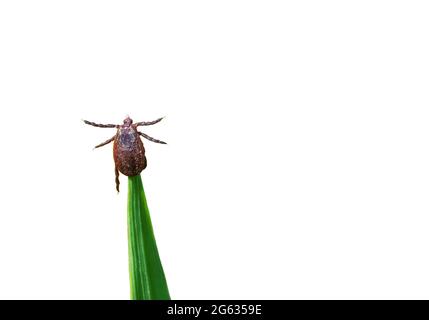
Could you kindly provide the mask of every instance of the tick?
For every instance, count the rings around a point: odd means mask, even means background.
[[[167,143],[153,138],[144,133],[138,131],[136,127],[152,125],[159,122],[164,118],[160,118],[154,121],[133,123],[133,121],[128,115],[121,125],[109,124],[99,124],[85,120],[84,123],[93,126],[103,128],[116,128],[117,130],[115,136],[94,147],[98,148],[106,145],[113,141],[113,154],[115,165],[115,175],[116,189],[119,193],[119,172],[127,176],[134,176],[139,174],[147,167],[147,161],[145,155],[145,149],[142,141],[140,137],[141,136],[155,143],[165,144]]]

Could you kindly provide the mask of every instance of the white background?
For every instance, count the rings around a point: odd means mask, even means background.
[[[136,122],[167,116],[161,123],[144,129],[148,134],[168,142],[166,146],[145,141],[149,167],[142,174],[160,253],[173,299],[429,298],[429,4],[425,1],[107,1],[0,1],[0,117],[1,121],[0,182],[0,299],[129,299],[126,220],[127,179],[121,176],[122,192],[116,195],[111,145],[93,151],[92,147],[114,135],[114,130],[85,126],[80,119],[119,124],[128,113]]]

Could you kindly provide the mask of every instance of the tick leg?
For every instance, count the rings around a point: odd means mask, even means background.
[[[138,132],[139,134],[150,141],[157,143],[164,144],[166,144],[166,142],[161,141],[151,137],[141,132]]]
[[[114,140],[116,136],[113,136],[113,137],[98,145],[93,148],[98,148],[108,144]]]
[[[110,124],[99,124],[85,120],[83,120],[85,124],[87,124],[95,127],[106,128],[118,128],[119,126],[120,125]]]
[[[138,126],[146,126],[155,124],[161,121],[164,117],[162,117],[153,121],[145,122],[139,122],[135,123],[136,128]]]
[[[120,183],[119,178],[119,171],[117,167],[115,165],[115,177],[116,189],[119,194],[119,187]]]

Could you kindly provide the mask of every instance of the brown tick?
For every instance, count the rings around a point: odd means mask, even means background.
[[[166,144],[165,142],[155,139],[137,130],[137,126],[146,126],[155,124],[161,121],[163,118],[148,122],[141,122],[133,123],[133,120],[127,116],[122,125],[108,124],[98,124],[85,120],[84,123],[93,126],[103,128],[116,128],[117,132],[115,136],[100,144],[94,147],[97,148],[106,145],[113,141],[113,154],[115,165],[116,189],[119,193],[119,172],[127,176],[134,176],[139,174],[147,167],[147,161],[145,155],[145,149],[142,141],[140,137],[141,136],[155,143]]]

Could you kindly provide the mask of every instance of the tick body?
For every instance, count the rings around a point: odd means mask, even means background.
[[[116,128],[117,132],[115,136],[100,144],[95,147],[96,148],[106,145],[113,141],[113,154],[115,165],[115,174],[116,188],[119,193],[119,172],[127,176],[134,176],[139,174],[146,168],[147,164],[144,145],[140,137],[141,136],[153,142],[164,144],[167,144],[165,142],[155,139],[137,130],[137,126],[143,126],[152,125],[162,120],[163,118],[148,122],[143,122],[133,123],[132,119],[128,117],[124,120],[122,125],[106,124],[98,124],[84,120],[85,123],[96,127],[107,128]]]

